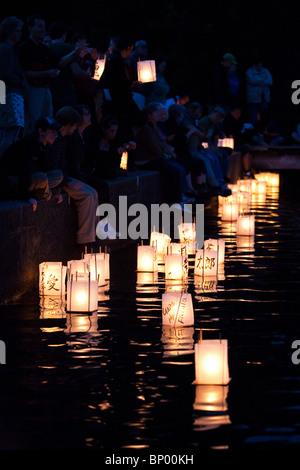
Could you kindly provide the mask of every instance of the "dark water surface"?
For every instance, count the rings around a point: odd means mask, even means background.
[[[0,449],[25,450],[102,450],[108,453],[112,450],[121,455],[122,450],[145,449],[153,452],[176,453],[183,451],[193,454],[210,449],[227,449],[238,450],[294,448],[300,447],[300,366],[292,362],[292,342],[300,338],[299,306],[300,276],[300,210],[296,195],[268,191],[266,199],[251,203],[256,219],[256,233],[253,247],[243,247],[231,226],[221,221],[215,200],[205,210],[205,237],[225,237],[226,251],[224,277],[218,282],[216,291],[203,293],[195,283],[192,269],[189,276],[188,291],[192,294],[195,318],[194,326],[175,332],[162,328],[161,297],[166,288],[163,272],[158,272],[158,282],[147,284],[136,277],[136,244],[111,255],[110,288],[100,296],[98,312],[92,315],[65,314],[64,309],[42,310],[37,293],[29,294],[21,303],[1,307],[1,340],[6,342],[7,364],[0,366]],[[206,338],[223,338],[228,340],[229,367],[231,380],[227,387],[216,387],[223,399],[221,408],[212,410],[199,407],[199,386],[195,386],[194,346],[201,328]]]

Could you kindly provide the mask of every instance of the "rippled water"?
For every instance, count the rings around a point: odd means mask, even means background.
[[[121,451],[125,449],[147,449],[175,453],[181,450],[195,454],[200,450],[215,449],[268,449],[300,447],[300,366],[292,363],[292,341],[300,339],[299,312],[299,269],[300,215],[297,199],[294,195],[268,191],[266,199],[251,203],[256,220],[256,232],[253,245],[245,246],[245,239],[238,239],[233,226],[221,221],[217,201],[213,200],[205,212],[205,237],[225,237],[226,251],[224,275],[212,292],[201,290],[190,269],[188,290],[192,295],[195,319],[195,326],[176,330],[162,327],[162,295],[167,287],[162,269],[156,279],[141,279],[136,272],[136,244],[111,255],[110,285],[100,294],[98,311],[92,315],[65,314],[64,306],[53,304],[43,310],[37,293],[28,294],[22,303],[1,307],[1,339],[6,342],[8,364],[0,366],[1,382],[0,449],[97,449]],[[206,389],[193,383],[195,376],[194,346],[201,329],[205,338],[223,338],[228,340],[229,369],[231,380],[228,386],[219,386]],[[218,404],[211,407],[205,401],[208,396],[213,396]]]

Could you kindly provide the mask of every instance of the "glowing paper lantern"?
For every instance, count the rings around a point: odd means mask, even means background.
[[[168,279],[182,279],[187,277],[188,273],[188,259],[187,255],[171,254],[173,255],[166,255],[165,258],[165,278]]]
[[[86,254],[84,256],[84,261],[88,262],[89,268],[89,270],[91,274],[91,280],[97,280],[99,286],[104,285],[105,283],[106,278],[105,273],[106,275],[106,269],[105,262],[104,258],[97,256],[100,254],[96,253]]]
[[[194,323],[194,313],[192,299],[191,294],[184,292],[165,292],[162,296],[162,320],[164,326],[176,327],[181,327],[192,326]]]
[[[100,79],[103,73],[105,67],[106,57],[103,58],[105,59],[97,59],[95,65],[95,70],[94,74],[93,79],[97,80],[101,80]]]
[[[67,267],[63,266],[61,262],[44,262],[39,264],[39,292],[41,296],[50,295],[61,295],[65,294],[65,286]]]
[[[232,138],[224,138],[222,139],[218,139],[218,146],[221,147],[225,147],[229,148],[234,149],[234,139]]]
[[[217,277],[218,271],[218,252],[213,250],[206,250],[201,249],[196,251],[195,261],[194,268],[194,275],[205,277]]]
[[[121,157],[120,168],[124,170],[127,170],[128,162],[128,152],[123,152]]]
[[[179,254],[183,255],[187,254],[187,244],[183,243],[170,243],[167,247],[167,254]]]
[[[178,225],[180,243],[192,243],[196,242],[196,227],[195,223],[182,223]]]
[[[137,257],[137,271],[142,272],[154,272],[158,270],[157,251],[157,250],[156,246],[149,246],[141,245],[143,246],[138,246]]]
[[[252,180],[250,179],[241,179],[237,181],[238,189],[239,191],[252,193]]]
[[[150,241],[150,245],[152,246],[156,246],[157,250],[157,255],[162,256],[160,255],[164,255],[167,251],[167,247],[170,242],[171,242],[171,238],[167,235],[163,233],[153,231],[152,233],[151,231]]]
[[[73,277],[73,274],[68,282],[67,280],[67,312],[92,312],[98,310],[98,281],[91,279],[89,274],[88,278],[82,277]]]
[[[228,344],[227,340],[218,340],[201,340],[195,344],[195,384],[205,384],[226,385],[230,382],[228,363]]]
[[[265,181],[257,181],[254,192],[256,193],[254,194],[265,194],[266,192],[267,186],[267,182]]]
[[[236,192],[226,197],[224,196],[218,195],[218,203],[221,207],[223,203],[236,203],[237,201],[237,196],[238,192]]]
[[[279,187],[280,185],[280,175],[277,173],[270,173],[267,183],[268,187],[273,187],[271,188]]]
[[[141,61],[137,61],[137,67],[138,81],[142,83],[155,82],[156,80],[156,65],[154,60],[145,60]]]
[[[68,279],[70,279],[72,275],[79,277],[87,277],[90,271],[90,264],[89,260],[82,259],[80,260],[72,260],[68,261],[67,265],[68,267]]]
[[[236,202],[238,203],[239,207],[240,210],[244,210],[248,208],[250,206],[251,200],[251,194],[248,192],[239,191],[236,195]]]
[[[230,222],[235,221],[237,220],[239,213],[239,207],[238,203],[235,202],[231,203],[227,203],[223,202],[221,220]]]
[[[238,217],[237,222],[236,234],[240,236],[246,236],[250,237],[255,235],[255,216],[253,215],[242,215]]]
[[[211,239],[211,238],[204,241],[204,248],[205,250],[209,250],[218,251],[218,262],[219,264],[223,264],[225,260],[225,239]]]

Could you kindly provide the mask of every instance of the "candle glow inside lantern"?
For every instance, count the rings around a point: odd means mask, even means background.
[[[234,149],[234,139],[232,138],[224,138],[222,139],[218,139],[218,146],[221,147],[225,147],[229,148]]]
[[[158,269],[157,253],[157,249],[156,246],[151,246],[141,245],[143,246],[138,246],[137,259],[137,271],[140,272],[156,272]]]
[[[267,182],[265,181],[257,181],[255,187],[254,193],[257,194],[265,194],[266,192],[267,186]]]
[[[201,249],[196,251],[195,261],[194,268],[194,275],[205,277],[217,277],[218,273],[218,251]]]
[[[196,224],[194,223],[183,223],[182,221],[182,223],[178,225],[180,243],[195,243],[196,241]]]
[[[162,294],[162,321],[164,326],[179,327],[194,326],[194,312],[191,294],[186,292],[166,292]]]
[[[100,79],[103,73],[105,67],[106,57],[102,58],[104,59],[97,59],[95,65],[95,70],[94,74],[93,79],[97,80],[101,80]]]
[[[167,247],[170,242],[171,242],[171,238],[166,234],[158,232],[153,231],[151,232],[150,241],[150,245],[152,246],[156,246],[157,250],[157,255],[160,256],[164,255],[167,251]]]
[[[127,170],[128,164],[128,152],[126,151],[124,152],[122,152],[122,154],[120,164],[120,168],[124,170]]]
[[[224,221],[232,222],[237,220],[239,213],[239,206],[237,202],[230,203],[224,202],[223,201],[221,220]]]
[[[168,279],[182,279],[187,277],[188,275],[188,259],[187,255],[173,254],[169,255],[165,255],[165,278]]]
[[[39,292],[41,296],[52,295],[65,295],[65,285],[67,269],[61,262],[44,262],[39,264]]]
[[[225,239],[211,239],[211,238],[204,241],[204,248],[205,250],[209,250],[218,251],[218,262],[219,264],[223,264],[225,260]]]
[[[244,236],[253,237],[255,234],[255,216],[253,215],[242,215],[238,217],[237,222],[236,234],[239,236]]]
[[[252,180],[250,179],[245,179],[247,180],[241,179],[237,181],[238,189],[239,191],[252,193]]]
[[[226,385],[230,382],[228,363],[228,341],[223,339],[215,340],[201,340],[195,344],[195,384],[211,385]]]
[[[98,310],[98,280],[91,280],[91,276],[85,277],[73,277],[73,274],[67,282],[67,312],[92,312]]]
[[[156,80],[156,65],[154,60],[143,60],[137,62],[137,67],[138,81],[142,83],[155,82]]]

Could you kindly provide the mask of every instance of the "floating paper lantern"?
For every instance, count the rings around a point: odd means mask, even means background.
[[[187,254],[187,244],[185,243],[170,243],[167,247],[167,254],[178,254],[183,255]]]
[[[182,221],[182,223],[178,225],[180,243],[192,243],[196,242],[196,224],[194,223],[183,223]]]
[[[63,266],[61,262],[44,262],[39,264],[39,291],[40,295],[44,296],[49,295],[65,295],[65,286],[67,267]]]
[[[217,340],[201,340],[195,344],[195,384],[203,384],[226,385],[230,382],[228,363],[228,341],[223,339]]]
[[[201,249],[196,251],[195,261],[194,268],[194,275],[205,277],[217,277],[218,273],[218,252],[213,250],[206,250]]]
[[[232,194],[234,194],[239,191],[239,187],[237,183],[235,184],[229,184],[227,185],[230,190],[231,188]]]
[[[141,61],[137,61],[137,67],[138,81],[142,83],[155,82],[156,80],[156,65],[154,60],[145,60]]]
[[[254,194],[265,194],[267,189],[267,182],[265,181],[257,181],[254,192],[256,193]]]
[[[251,201],[251,195],[249,192],[239,191],[236,195],[236,202],[238,203],[240,211],[241,210],[245,210],[248,208],[249,208]]]
[[[239,213],[239,207],[238,203],[235,202],[231,203],[227,203],[223,202],[221,220],[230,222],[235,221],[237,220]]]
[[[102,260],[104,260],[105,270],[105,279],[106,281],[110,279],[110,254],[106,252],[108,251],[101,252],[97,253],[96,254],[97,259]]]
[[[87,277],[73,277],[73,274],[67,282],[67,312],[92,312],[98,310],[98,281],[91,279],[90,275]]]
[[[127,170],[128,162],[128,152],[123,152],[121,157],[120,168],[124,170]]]
[[[255,216],[253,215],[242,215],[238,217],[237,221],[236,234],[240,236],[246,236],[250,237],[255,235]]]
[[[182,279],[187,277],[188,275],[188,259],[187,255],[173,254],[171,255],[166,255],[165,258],[165,278],[168,279]]]
[[[270,173],[267,183],[268,187],[277,188],[280,186],[280,175],[277,173]]]
[[[93,79],[97,80],[101,80],[100,79],[103,73],[105,67],[106,57],[102,58],[104,59],[97,59],[95,65],[95,70],[94,74]]]
[[[192,299],[191,294],[184,292],[165,292],[162,296],[162,321],[164,326],[176,327],[181,327],[192,326],[194,323],[194,313]]]
[[[141,245],[143,246],[138,246],[137,257],[137,271],[142,272],[154,272],[158,270],[157,250],[156,246],[149,246]]]
[[[226,197],[224,196],[218,195],[218,203],[221,207],[223,203],[236,203],[237,201],[237,192],[234,193]]]
[[[157,250],[157,255],[160,256],[166,254],[168,245],[171,241],[171,238],[167,235],[163,233],[153,231],[152,233],[151,231],[150,241],[150,245],[152,246],[156,246]]]
[[[68,269],[68,279],[70,279],[72,275],[79,277],[87,277],[90,271],[90,264],[89,260],[86,260],[82,258],[83,259],[77,260],[72,260],[68,261],[67,265]]]
[[[234,149],[234,139],[232,138],[224,138],[222,139],[218,139],[218,146],[221,147],[225,147],[229,148]]]
[[[225,260],[225,239],[211,239],[211,238],[204,241],[204,248],[205,250],[209,250],[218,251],[218,262],[219,264],[223,264]]]
[[[92,254],[85,253],[84,256],[83,260],[89,263],[88,265],[89,267],[89,271],[91,274],[91,280],[97,280],[99,286],[104,285],[106,280],[106,269],[105,262],[104,258],[97,256],[100,254],[96,253],[90,253]]]
[[[237,181],[238,189],[239,191],[252,193],[252,179],[241,179]]]

